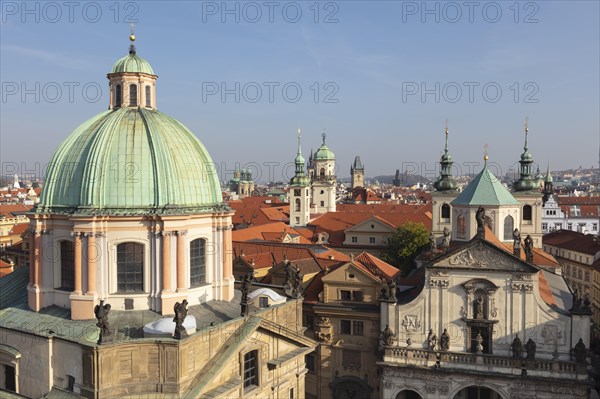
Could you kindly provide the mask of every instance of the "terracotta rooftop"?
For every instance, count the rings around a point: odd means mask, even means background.
[[[343,261],[337,260],[324,260],[319,262],[322,269],[322,271],[315,275],[308,284],[304,291],[304,298],[305,302],[315,303],[319,301],[319,294],[323,291],[324,285],[322,281],[323,276],[350,262],[376,279],[382,279],[389,280],[399,275],[400,271],[392,266],[372,255],[365,252],[363,252],[353,259]]]
[[[365,221],[374,216],[394,227],[397,227],[407,222],[422,223],[426,228],[431,229],[432,224],[431,213],[424,211],[424,207],[418,212],[407,213],[387,212],[374,212],[368,211],[364,212],[346,211],[329,212],[322,215],[311,221],[310,225],[315,227],[315,235],[325,231],[329,236],[329,243],[333,246],[342,246],[345,238],[345,231],[349,228]]]
[[[20,203],[18,204],[0,204],[0,218],[3,217],[10,218],[22,214],[29,212],[34,206],[25,205]]]
[[[309,244],[311,242],[293,228],[282,222],[273,222],[269,223],[245,228],[232,231],[232,237],[234,241],[243,241],[258,240],[267,241],[282,242],[283,238],[287,235],[298,238],[299,243]]]
[[[543,244],[578,252],[594,256],[600,251],[600,243],[596,236],[563,229],[564,230],[558,230],[547,234],[543,236]]]

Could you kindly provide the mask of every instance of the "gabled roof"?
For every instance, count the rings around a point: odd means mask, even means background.
[[[395,278],[400,275],[400,270],[367,252],[363,252],[355,258],[355,261],[358,261],[368,269],[373,275],[385,277],[387,279],[391,279]]]
[[[375,280],[379,281],[383,279],[388,281],[395,278],[401,274],[399,270],[367,252],[363,252],[353,259],[343,261],[323,260],[319,262],[323,270],[316,275],[308,284],[304,291],[305,302],[315,303],[319,301],[319,295],[323,290],[324,286],[323,282],[323,278],[345,265],[351,264],[356,268],[361,270]]]
[[[407,222],[421,223],[430,230],[432,221],[430,212],[425,212],[426,208],[422,207],[419,212],[406,213],[388,212],[358,212],[346,211],[328,212],[318,217],[310,222],[310,226],[314,226],[316,234],[323,232],[329,233],[329,243],[333,246],[342,246],[345,238],[345,231],[352,227],[362,223],[368,220],[374,216],[383,223],[387,223],[395,228]]]
[[[425,267],[432,268],[442,267],[446,268],[479,270],[484,271],[500,271],[530,273],[535,273],[540,269],[535,266],[528,263],[516,257],[505,249],[504,246],[499,246],[482,238],[475,236],[472,240],[450,250],[441,256],[433,259]]]
[[[464,189],[451,203],[453,205],[487,205],[491,206],[506,205],[518,205],[520,204],[503,184],[499,181],[497,177],[492,174],[486,166]]]
[[[534,254],[532,263],[537,266],[542,266],[555,267],[559,266],[559,262],[550,254],[539,248],[534,248],[533,250]],[[489,242],[501,249],[509,253],[514,255],[513,250],[513,243],[501,242],[489,227],[485,226],[485,239]],[[520,253],[520,259],[525,262],[526,259],[526,255],[523,249]]]

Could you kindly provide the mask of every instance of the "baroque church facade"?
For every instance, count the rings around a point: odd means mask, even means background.
[[[419,266],[407,280],[413,283],[400,283],[398,295],[381,302],[381,341],[382,397],[387,399],[450,398],[454,399],[587,398],[590,387],[587,362],[590,339],[590,311],[588,303],[571,290],[560,273],[560,267],[554,259],[540,249],[541,209],[542,194],[531,185],[531,157],[527,147],[527,137],[521,161],[521,174],[511,193],[487,168],[487,160],[482,170],[460,194],[451,172],[452,158],[448,150],[448,133],[446,129],[446,146],[441,159],[441,170],[433,197],[433,233],[442,237],[442,241],[431,238],[431,248],[418,259]]]
[[[198,138],[177,120],[157,110],[156,74],[148,62],[137,54],[132,33],[129,54],[117,61],[108,75],[110,90],[109,109],[86,121],[58,146],[48,170],[40,202],[30,214],[31,268],[23,268],[0,280],[0,331],[0,388],[32,399],[48,395],[72,398],[202,397],[221,398],[304,398],[305,355],[313,351],[316,343],[302,334],[302,300],[284,300],[262,309],[252,305],[245,285],[241,293],[235,290],[232,266],[232,211],[223,201],[220,186],[209,154]],[[174,338],[176,308],[185,310],[182,339]]]

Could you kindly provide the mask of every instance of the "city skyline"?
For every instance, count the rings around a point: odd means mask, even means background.
[[[55,147],[83,121],[107,108],[108,96],[106,77],[114,61],[126,54],[130,22],[136,19],[137,53],[149,61],[158,75],[157,108],[176,117],[197,135],[210,152],[215,163],[231,173],[236,165],[275,165],[280,181],[289,178],[296,148],[296,129],[303,129],[302,150],[306,157],[320,145],[322,129],[327,129],[327,143],[336,155],[339,177],[347,176],[355,155],[361,156],[367,176],[388,175],[406,165],[417,165],[419,174],[434,173],[443,150],[445,119],[449,120],[450,135],[449,150],[458,165],[471,165],[477,173],[487,143],[490,158],[504,174],[517,163],[523,147],[525,117],[529,117],[529,149],[544,172],[549,161],[551,170],[598,166],[599,115],[598,4],[593,2],[514,3],[519,5],[485,2],[472,9],[452,7],[432,1],[425,10],[418,2],[367,2],[273,3],[270,8],[259,2],[231,3],[226,10],[218,2],[170,2],[167,8],[160,2],[82,3],[70,10],[60,3],[55,10],[35,1],[25,10],[21,3],[5,2],[2,7],[2,36],[0,40],[2,79],[2,148],[3,176],[16,164],[20,174],[44,169]],[[565,153],[563,146],[573,142],[578,151]]]

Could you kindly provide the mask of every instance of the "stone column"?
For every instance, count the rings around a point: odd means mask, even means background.
[[[29,278],[29,284],[33,286],[35,283],[35,249],[36,251],[35,244],[35,229],[30,227],[29,234],[30,232],[29,239],[29,267],[30,271]]]
[[[187,233],[187,231],[178,231],[177,234],[177,291],[180,292],[186,291],[187,289],[185,282],[185,236]]]
[[[171,268],[170,262],[171,258],[170,243],[172,232],[168,231],[163,231],[162,234],[162,282],[163,280],[162,289],[163,293],[171,291]]]
[[[72,232],[71,234],[74,238],[74,293],[78,294],[82,294],[82,249],[81,232]]]
[[[224,235],[223,245],[224,257],[224,264],[223,271],[224,277],[233,277],[232,264],[232,226],[225,226]]]
[[[86,294],[91,295],[95,295],[96,291],[96,273],[97,263],[96,265],[97,258],[96,237],[96,233],[87,233],[87,253],[88,257],[87,262],[88,273],[87,280],[87,290]]]
[[[35,287],[40,287],[42,283],[41,271],[43,258],[43,249],[41,235],[43,232],[37,228],[34,232],[35,237],[34,238],[34,281],[33,283]]]
[[[42,279],[41,278],[41,270],[43,258],[43,251],[41,239],[42,230],[32,227],[30,230],[30,279],[30,284],[27,288],[28,292],[28,305],[30,309],[36,312],[42,309],[43,305],[43,300],[41,290]]]

